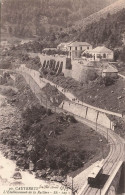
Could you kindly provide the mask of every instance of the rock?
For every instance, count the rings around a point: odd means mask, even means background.
[[[111,91],[111,93],[114,93],[114,91]]]
[[[57,181],[57,176],[53,176],[52,178],[51,176],[51,181]]]
[[[61,182],[65,181],[64,180],[62,176],[57,176],[56,181]]]
[[[13,176],[14,179],[22,179],[22,177],[21,173],[17,171],[17,172],[14,173]]]
[[[122,96],[118,96],[120,97],[117,97],[117,99],[122,99]]]
[[[17,167],[16,166],[15,171],[19,171],[18,172],[21,170]]]
[[[46,174],[51,174],[51,169],[49,167],[46,171]]]
[[[11,129],[9,128],[11,127],[8,126],[4,127],[4,129]]]
[[[44,168],[43,165],[43,159],[39,159],[36,163],[36,167],[38,170],[42,170]]]
[[[36,178],[41,177],[45,177],[46,175],[46,171],[44,170],[37,170],[36,175],[35,173]]]
[[[24,150],[20,150],[19,149],[18,154],[22,154],[20,155],[25,154],[25,151]]]
[[[17,156],[15,155],[11,155],[10,158],[12,160],[16,160],[17,158]]]
[[[29,170],[32,171],[34,170],[34,164],[31,160],[29,163]]]
[[[48,175],[46,178],[46,179],[51,180],[51,176]]]
[[[16,163],[17,166],[24,166],[25,164],[25,160],[23,158],[19,158]]]

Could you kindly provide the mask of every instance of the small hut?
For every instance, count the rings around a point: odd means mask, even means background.
[[[106,77],[117,78],[118,76],[118,72],[117,68],[111,67],[113,66],[108,66],[107,68],[103,69],[102,73],[102,77]]]

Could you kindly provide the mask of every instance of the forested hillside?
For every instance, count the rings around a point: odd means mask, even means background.
[[[96,12],[112,3],[116,1],[117,0],[104,0],[106,1],[98,0],[5,0],[3,1],[2,2],[2,27],[6,32],[6,30],[11,34],[15,36],[26,37],[31,37],[35,35],[42,37],[43,36],[47,34],[45,33],[55,32],[58,30],[72,26],[75,22],[85,18],[86,17]]]
[[[58,35],[58,39],[61,41],[75,40],[80,41],[86,41],[90,43],[94,46],[100,45],[104,45],[103,44],[110,48],[117,48],[121,47],[123,43],[124,43],[123,38],[125,35],[125,8],[117,13],[112,15],[108,14],[106,18],[105,19],[101,18],[100,21],[87,25],[85,29],[78,30],[71,27],[69,32],[61,33]]]
[[[92,43],[93,45],[97,45],[104,44],[108,47],[112,48],[119,47],[124,43],[122,43],[123,37],[124,32],[125,34],[125,9],[122,10],[116,14],[112,15],[108,14],[107,18],[105,19],[101,18],[99,22],[94,23],[87,26],[85,30],[79,34],[78,35],[78,40],[84,41],[85,40]]]

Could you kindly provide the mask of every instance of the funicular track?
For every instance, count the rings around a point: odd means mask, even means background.
[[[125,141],[117,134],[115,132],[100,125],[97,126],[97,124],[93,122],[78,116],[79,115],[74,115],[75,118],[80,122],[87,125],[88,126],[95,130],[107,139],[108,138],[108,144],[110,145],[110,151],[107,157],[104,159],[103,170],[104,173],[110,176],[116,168],[119,162],[122,161],[123,163],[124,159],[125,151],[124,152],[125,146]],[[40,100],[41,104],[45,106],[46,100],[46,98],[43,94],[42,98],[42,102],[40,98],[41,92],[41,88],[29,74],[22,71],[16,71],[21,74],[22,74],[26,81],[29,85],[32,90],[35,94],[38,99]],[[90,187],[86,182],[83,189],[82,188],[78,195],[100,195],[100,189]],[[57,113],[63,112],[63,109],[57,107],[56,110]],[[55,109],[48,101],[48,108],[50,108],[54,111]],[[29,78],[33,81],[31,82],[30,80],[29,82]],[[108,132],[108,137],[107,136],[107,130]],[[73,113],[68,113],[71,114]],[[12,72],[14,72],[13,70]]]

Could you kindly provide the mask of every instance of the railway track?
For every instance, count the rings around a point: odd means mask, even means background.
[[[119,162],[124,160],[124,154],[125,156],[124,149],[124,144],[125,144],[123,139],[118,135],[113,132],[114,131],[108,130],[109,131],[108,138],[110,146],[110,151],[107,157],[104,161],[103,169],[103,173],[109,175],[114,171],[117,166]],[[96,188],[91,188],[87,183],[85,187],[83,190],[79,195],[99,195],[101,194],[101,190]],[[83,121],[85,124],[98,131],[99,133],[107,138],[107,129],[99,125],[98,126],[97,130],[95,126],[95,125],[88,121]],[[77,118],[78,121],[80,119],[81,123],[83,119],[82,119],[78,117]]]
[[[85,124],[95,130],[100,134],[107,138],[107,130],[108,132],[108,143],[110,146],[110,151],[108,155],[104,160],[103,169],[103,173],[107,175],[111,175],[111,174],[115,169],[116,168],[119,161],[124,161],[124,157],[125,153],[124,150],[125,142],[121,137],[111,130],[104,127],[100,125],[96,126],[96,124],[88,120],[75,115],[74,117],[79,121]],[[37,97],[41,102],[41,104],[45,106],[46,102],[46,97],[45,95],[41,96],[41,92],[40,94],[41,89],[31,76],[26,73],[22,72],[20,72],[24,77],[36,95]],[[82,192],[81,191],[79,195],[99,195],[101,194],[101,190],[96,188],[91,188],[86,182],[86,185]],[[56,112],[60,113],[61,112],[64,110],[60,108],[56,108]],[[54,109],[50,103],[48,101],[48,108],[51,108],[54,112]],[[28,81],[28,77],[30,77],[32,81]],[[28,75],[27,78],[27,79],[26,79],[26,75]],[[36,87],[31,87],[34,85]],[[42,97],[42,102],[41,100]],[[73,113],[68,113],[71,114]]]

